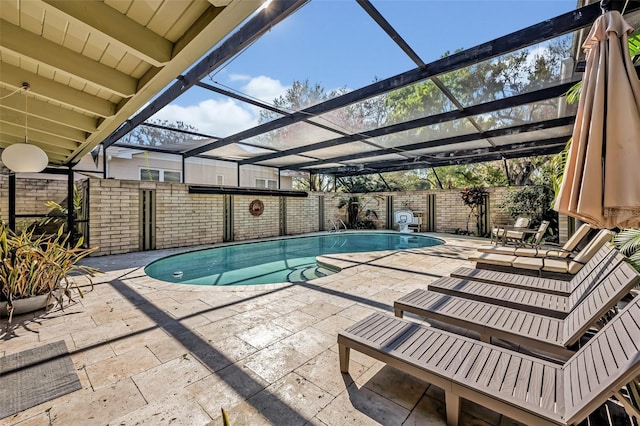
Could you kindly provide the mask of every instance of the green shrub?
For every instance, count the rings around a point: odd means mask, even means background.
[[[509,192],[499,207],[505,209],[512,218],[523,217],[531,218],[533,227],[537,227],[544,220],[548,220],[550,223],[547,233],[547,241],[558,241],[558,219],[557,212],[550,209],[555,195],[553,189],[544,185],[537,186],[526,186],[522,187],[517,190]]]

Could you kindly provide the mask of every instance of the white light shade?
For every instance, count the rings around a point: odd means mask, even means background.
[[[48,156],[42,149],[35,145],[24,143],[17,143],[11,145],[3,150],[1,158],[4,165],[12,171],[18,173],[40,172],[45,169],[48,163]]]

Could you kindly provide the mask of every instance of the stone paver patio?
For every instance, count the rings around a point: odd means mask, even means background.
[[[437,388],[353,351],[350,376],[339,373],[336,333],[377,310],[392,312],[393,300],[463,265],[473,265],[465,260],[483,240],[440,235],[448,243],[432,248],[327,256],[324,261],[344,268],[338,273],[304,283],[225,287],[210,287],[168,284],[147,277],[142,268],[152,260],[181,250],[167,250],[94,258],[86,262],[106,272],[95,279],[95,288],[62,312],[14,317],[13,325],[2,320],[0,356],[64,339],[84,388],[4,419],[0,423],[27,425],[135,425],[139,424],[222,425],[221,406],[228,412],[232,425],[276,424],[281,425],[444,425],[443,393]],[[462,423],[472,425],[506,425],[514,422],[474,404],[463,402]]]

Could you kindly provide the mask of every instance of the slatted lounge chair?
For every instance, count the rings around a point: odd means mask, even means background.
[[[549,221],[542,221],[537,230],[530,230],[522,231],[522,237],[518,238],[513,238],[509,237],[507,233],[503,239],[503,244],[514,244],[518,247],[525,248],[525,247],[538,248],[545,234],[550,223]],[[530,241],[527,240],[533,236],[533,239]]]
[[[492,284],[499,284],[504,287],[518,288],[552,294],[562,296],[569,296],[591,273],[595,269],[611,268],[616,266],[611,259],[602,265],[602,261],[616,249],[609,244],[605,244],[580,270],[570,281],[536,277],[476,268],[459,267],[450,274],[451,277]]]
[[[560,365],[444,331],[380,313],[375,313],[338,334],[340,369],[347,374],[349,369],[350,348],[360,352],[443,389],[445,393],[447,425],[458,425],[461,398],[471,401],[523,423],[534,425],[576,425],[613,396],[623,404],[629,415],[640,418],[638,410],[621,394],[620,389],[640,375],[640,327],[637,320],[640,316],[640,298],[636,298],[567,361]]]
[[[539,258],[483,253],[477,256],[471,256],[468,260],[476,262],[476,268],[496,270],[507,272],[512,272],[522,274],[530,274],[561,279],[571,279],[594,254],[606,243],[612,239],[614,233],[608,230],[601,230],[575,257],[568,259],[548,257],[546,258]]]
[[[572,254],[579,244],[589,233],[593,229],[590,225],[585,223],[578,228],[562,247],[558,248],[546,248],[536,247],[532,248],[526,247],[517,247],[501,245],[495,245],[483,246],[477,249],[481,252],[499,254],[532,257],[552,257],[567,258]]]
[[[498,338],[564,359],[568,358],[573,352],[570,347],[578,342],[588,329],[599,322],[632,288],[640,282],[640,276],[628,263],[623,262],[611,273],[591,292],[578,303],[563,320],[520,310],[452,296],[430,291],[417,290],[402,297],[394,302],[394,311],[397,317],[402,317],[404,312],[409,312],[448,324],[471,330],[480,334],[481,340],[490,342],[491,338]]]
[[[556,295],[529,289],[523,289],[504,286],[498,283],[492,284],[449,277],[443,277],[429,284],[427,289],[430,291],[511,308],[562,319],[566,317],[575,306],[601,283],[610,273],[614,271],[625,258],[618,250],[612,249],[600,263],[588,273],[569,295]],[[418,297],[421,292],[428,291],[419,289],[413,292],[413,297]],[[601,257],[599,252],[596,256]]]
[[[506,232],[508,237],[518,238],[522,238],[522,234],[517,231],[506,231],[507,225],[499,225],[492,228],[491,235],[491,240],[497,242],[506,236],[503,234]],[[508,227],[513,228],[527,228],[531,222],[530,218],[518,217],[513,225],[509,225]]]

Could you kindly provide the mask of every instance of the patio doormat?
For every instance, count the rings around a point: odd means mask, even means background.
[[[44,346],[5,356],[0,358],[0,382],[2,388],[0,392],[0,419],[1,419],[42,403],[82,388],[74,366],[64,341],[58,341]]]

